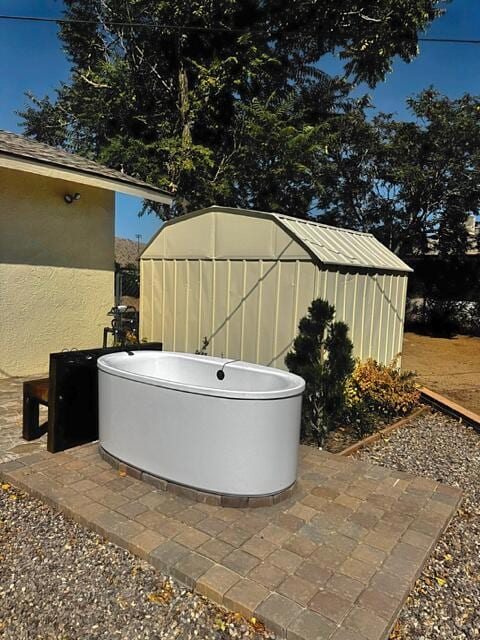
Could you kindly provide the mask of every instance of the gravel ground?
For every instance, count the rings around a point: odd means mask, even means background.
[[[160,575],[147,564],[55,512],[50,508],[7,485],[0,487],[0,637],[11,640],[95,640],[100,638],[134,640],[174,639],[225,640],[232,638],[263,640],[269,637],[260,626],[256,627]],[[355,457],[441,481],[461,488],[464,494],[462,506],[441,539],[402,612],[390,640],[467,640],[480,638],[480,434],[438,413],[417,417],[410,425],[395,432],[388,438],[358,452]]]
[[[391,635],[391,640],[467,640],[480,638],[480,434],[439,413],[419,415],[410,425],[395,432],[385,441],[380,441],[358,452],[354,457],[414,474],[431,478],[460,488],[464,495],[462,505],[438,543],[432,556],[410,596]]]
[[[252,625],[162,576],[145,563],[86,529],[62,516],[40,502],[14,489],[7,484],[0,487],[0,637],[10,640],[67,640],[122,639],[129,640],[180,639],[223,640],[234,638],[257,640],[273,637],[266,633],[260,624]]]

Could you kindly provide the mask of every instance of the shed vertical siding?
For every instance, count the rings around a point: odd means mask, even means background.
[[[209,341],[208,354],[244,359],[249,361],[281,366],[295,336],[299,320],[306,312],[315,294],[316,284],[322,275],[312,263],[299,261],[247,260],[219,260],[158,259],[141,261],[142,290],[141,311],[141,337],[151,341],[156,340],[163,341],[165,350],[193,352],[201,348],[204,336]]]
[[[299,260],[276,261],[260,260],[227,260],[152,259],[142,261],[141,335],[144,339],[162,341],[166,350],[193,352],[201,348],[204,336],[209,342],[208,353],[281,367],[296,334],[299,321],[305,315],[312,300],[320,296],[335,306],[337,320],[347,322],[356,358],[372,357],[387,364],[401,352],[407,279],[402,275],[344,273],[340,271],[323,271],[311,262]]]
[[[241,359],[284,368],[284,358],[292,346],[300,320],[306,313],[313,299],[321,297],[336,307],[336,319],[347,323],[354,348],[354,355],[363,360],[370,356],[384,363],[391,361],[401,350],[407,278],[406,274],[369,269],[319,264],[290,236],[272,221],[216,212],[203,214],[187,221],[169,225],[148,248],[141,259],[141,337],[150,340],[161,340],[167,350],[193,352],[201,349],[204,337],[208,340],[207,354]]]

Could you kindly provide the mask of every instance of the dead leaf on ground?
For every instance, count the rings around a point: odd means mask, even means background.
[[[147,597],[149,601],[158,604],[167,604],[170,602],[174,595],[172,583],[168,580],[165,580],[158,591],[150,593]]]
[[[265,625],[256,618],[252,617],[250,620],[250,623],[255,631],[255,632],[259,633],[263,633],[265,630]]]

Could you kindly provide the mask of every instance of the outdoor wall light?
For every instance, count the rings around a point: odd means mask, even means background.
[[[81,199],[79,198],[81,197],[79,193],[75,193],[73,194],[65,194],[64,197],[64,201],[68,204],[70,204]]]

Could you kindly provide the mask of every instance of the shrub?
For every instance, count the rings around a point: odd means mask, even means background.
[[[419,401],[420,393],[416,385],[414,373],[401,371],[396,367],[396,361],[384,366],[371,358],[362,363],[357,363],[353,372],[346,382],[346,395],[347,413],[349,420],[357,429],[360,435],[372,430],[374,423],[379,420],[387,422],[396,417],[408,414]]]
[[[339,424],[345,408],[345,384],[348,377],[353,372],[354,362],[352,356],[353,346],[348,337],[348,326],[342,322],[333,322],[335,309],[324,300],[315,299],[308,310],[308,314],[299,322],[299,333],[294,342],[292,351],[287,354],[284,362],[290,371],[303,377],[306,383],[302,412],[302,440],[315,440],[318,445],[322,444],[327,433]]]
[[[469,301],[461,304],[461,306],[458,312],[459,333],[464,333],[471,336],[480,336],[480,301]]]
[[[454,334],[480,335],[480,301],[441,299],[428,297],[422,300],[408,300],[406,310],[406,329],[431,336],[451,338]]]

